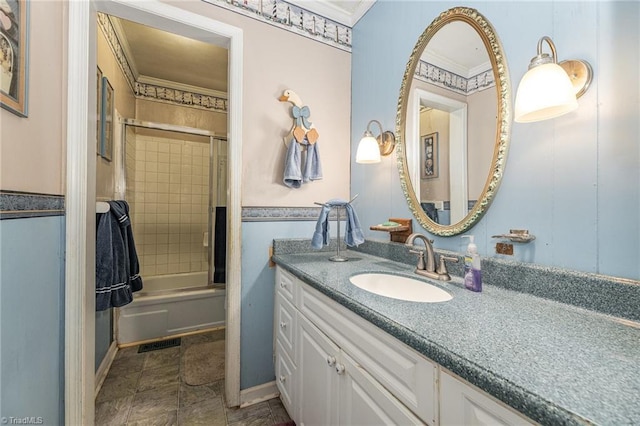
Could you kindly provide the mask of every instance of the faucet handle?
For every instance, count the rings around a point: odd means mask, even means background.
[[[412,249],[408,252],[419,255],[418,256],[418,262],[417,269],[420,270],[425,270],[426,266],[425,265],[425,255],[424,251],[420,250],[414,250]]]
[[[447,260],[458,264],[459,260],[457,257],[452,257],[441,255],[439,257],[439,265],[436,271],[438,275],[440,275],[442,280],[446,280],[447,281],[451,279],[446,266],[446,262]]]

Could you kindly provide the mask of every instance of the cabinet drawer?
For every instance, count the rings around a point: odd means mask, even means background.
[[[297,280],[291,273],[279,267],[276,270],[276,294],[280,294],[291,303],[295,304],[295,295],[297,291]]]
[[[287,411],[291,416],[296,403],[295,399],[295,366],[280,343],[276,343],[275,365],[276,383],[277,387],[280,392],[280,398]]]
[[[296,335],[295,331],[296,327],[296,311],[291,303],[282,296],[281,292],[276,295],[275,311],[276,319],[275,323],[276,333],[276,341],[281,344],[283,349],[292,360],[296,360],[296,343],[295,345]]]
[[[431,424],[437,424],[437,402],[436,379],[437,369],[436,365],[420,354],[347,309],[303,283],[300,287],[300,311],[321,330],[328,335],[363,368],[425,422]]]

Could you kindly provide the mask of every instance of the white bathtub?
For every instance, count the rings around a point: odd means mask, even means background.
[[[134,301],[118,310],[117,316],[118,320],[118,343],[123,344],[162,338],[199,330],[222,326],[225,324],[225,297],[226,293],[224,289],[207,286],[207,272],[192,273],[143,277],[143,290],[134,294]]]

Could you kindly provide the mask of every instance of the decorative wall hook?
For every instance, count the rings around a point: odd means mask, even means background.
[[[309,144],[313,144],[319,139],[319,133],[313,124],[310,119],[310,108],[304,105],[299,96],[292,89],[286,89],[278,99],[280,102],[290,102],[293,106],[291,112],[293,120],[293,124],[289,133],[285,138],[285,145],[291,138],[292,135],[298,143],[303,143],[306,137],[306,139]]]

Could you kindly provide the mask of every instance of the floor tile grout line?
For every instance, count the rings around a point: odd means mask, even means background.
[[[143,358],[141,368],[137,373],[134,390],[126,407],[127,412],[125,418],[125,424],[129,424],[132,420],[131,418],[136,397],[142,392],[139,388],[144,375],[145,369],[152,358],[156,358],[152,355],[164,349],[171,349],[169,348],[162,348],[158,351],[152,351],[142,354]],[[186,407],[181,407],[181,391],[184,386],[188,386],[183,380],[184,365],[183,360],[185,346],[180,345],[176,362],[178,362],[177,394],[175,407],[176,419],[176,424],[181,425],[180,416]],[[229,414],[232,410],[226,406],[226,402],[223,394],[224,387],[223,383],[218,383],[216,390],[218,400],[222,408],[221,418],[216,419],[226,426],[229,426]],[[274,411],[274,406],[268,401],[266,401],[268,409],[268,418],[267,422],[272,425],[276,425],[276,415]],[[213,398],[199,402],[214,402]],[[167,367],[161,363],[158,369]],[[207,383],[203,386],[211,386],[213,383]],[[224,382],[223,378],[216,382]],[[210,341],[217,341],[223,339],[216,339]],[[203,342],[192,342],[194,344]]]

